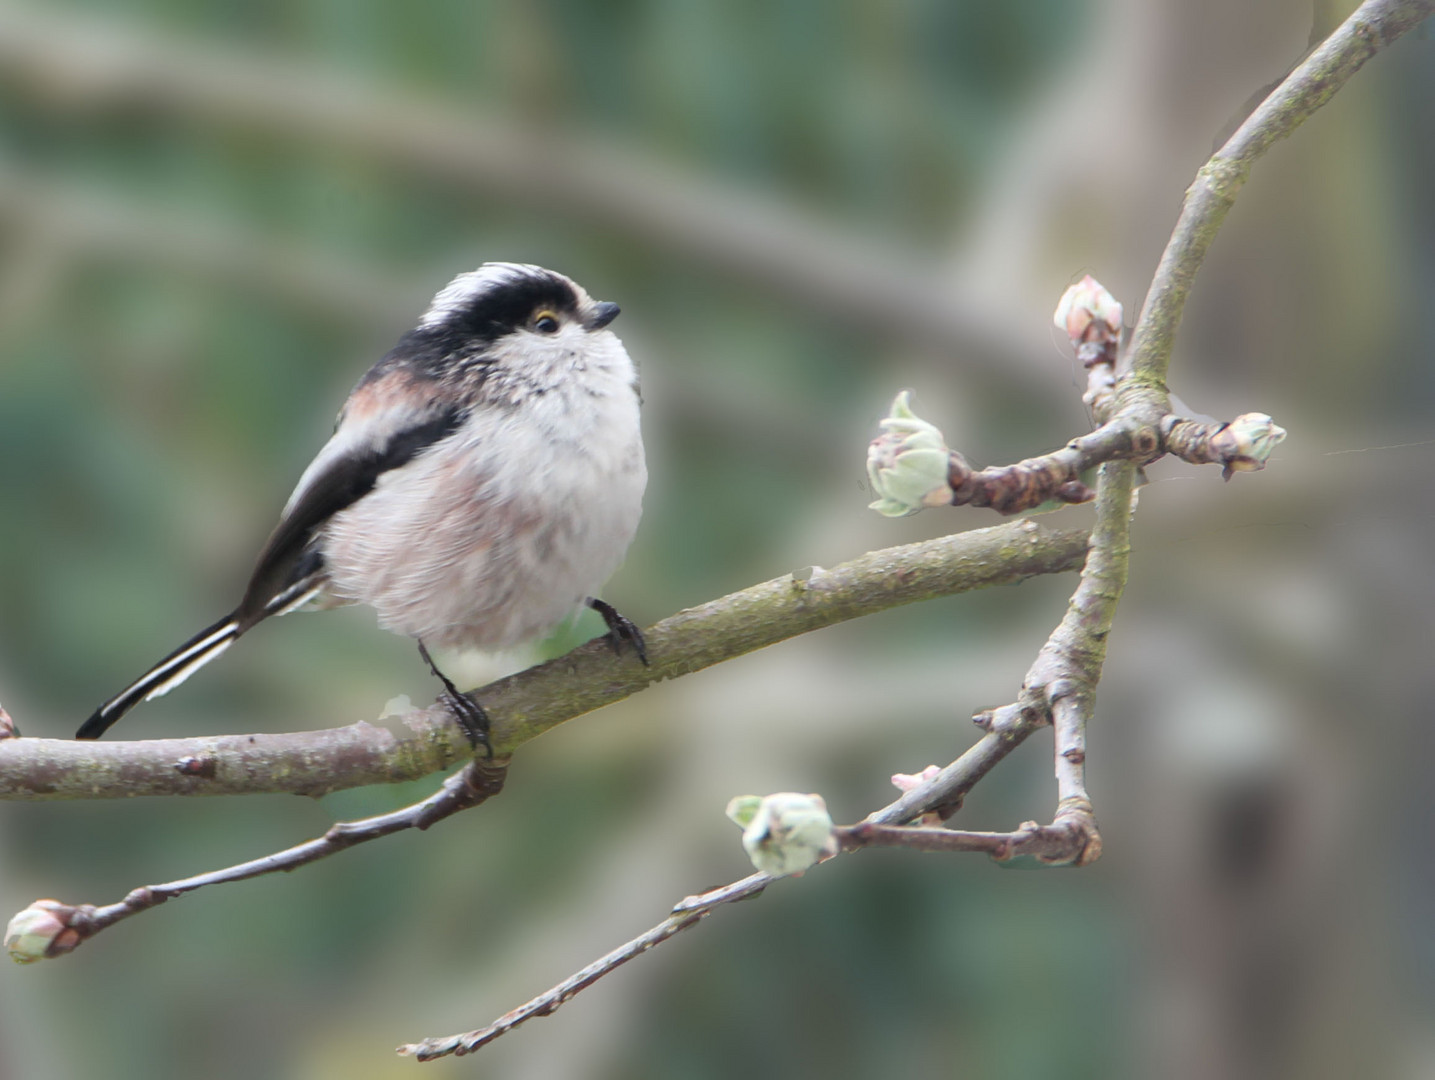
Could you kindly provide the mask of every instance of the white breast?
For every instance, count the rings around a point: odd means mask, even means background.
[[[460,430],[405,466],[381,475],[373,491],[331,519],[321,540],[333,599],[366,603],[377,609],[380,625],[438,648],[505,648],[544,634],[573,613],[620,565],[639,522],[646,472],[631,362],[615,337],[606,332],[591,335],[580,366],[553,372],[554,379],[518,382],[498,401],[481,406]]]

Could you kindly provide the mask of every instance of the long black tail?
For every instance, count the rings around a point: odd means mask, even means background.
[[[75,737],[82,740],[97,739],[112,725],[139,703],[167,693],[226,650],[240,636],[265,618],[285,614],[302,606],[315,596],[323,585],[316,570],[272,597],[255,615],[246,615],[243,606],[200,632],[176,649],[120,693],[105,703],[80,726]]]
[[[139,702],[163,695],[178,685],[200,668],[226,650],[242,633],[238,620],[231,614],[203,630],[175,650],[120,693],[101,706],[77,731],[76,739],[96,739]]]

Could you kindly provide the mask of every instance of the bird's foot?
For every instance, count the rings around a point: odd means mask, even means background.
[[[587,599],[587,605],[603,617],[609,629],[608,640],[615,653],[621,654],[624,644],[631,646],[645,667],[649,665],[645,640],[639,627],[607,603],[599,599],[591,597]]]
[[[454,683],[436,665],[421,640],[418,646],[421,655],[430,670],[443,684],[444,690],[442,697],[475,750],[482,747],[488,760],[493,760],[494,755],[489,735],[491,726],[487,712],[476,700],[458,690]]]
[[[458,691],[445,679],[446,686],[442,696],[457,722],[468,738],[472,747],[477,751],[481,746],[487,759],[491,761],[494,756],[489,736],[490,722],[487,712],[477,701]]]

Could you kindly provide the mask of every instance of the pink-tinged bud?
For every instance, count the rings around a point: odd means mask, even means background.
[[[1274,423],[1269,415],[1261,413],[1247,413],[1239,416],[1211,438],[1211,450],[1224,465],[1223,475],[1227,480],[1236,471],[1257,471],[1263,469],[1275,447],[1286,438],[1286,431]]]
[[[880,498],[868,505],[886,516],[904,516],[928,507],[950,504],[953,493],[948,481],[952,455],[939,429],[915,415],[908,405],[909,391],[903,391],[895,399],[888,416],[880,422],[884,432],[870,443],[867,460],[867,470],[873,489]]]
[[[737,796],[727,806],[727,816],[744,828],[742,843],[756,869],[774,876],[799,874],[818,862],[835,854],[838,849],[832,822],[820,795],[784,792],[764,796]]]
[[[1122,331],[1123,308],[1110,292],[1089,274],[1065,291],[1055,311],[1053,320],[1056,326],[1067,333],[1078,356],[1088,367],[1096,363],[1114,363],[1116,348],[1119,344]]]
[[[908,792],[936,778],[941,772],[941,766],[930,764],[917,774],[893,774],[890,779],[893,785],[904,793]],[[927,811],[914,820],[913,824],[928,826],[941,826],[943,818],[934,811]]]
[[[941,771],[941,767],[934,764],[926,767],[918,774],[893,774],[890,779],[893,785],[905,793],[935,778]]]
[[[0,739],[19,737],[18,729],[13,720],[2,706],[0,706]]]
[[[80,933],[69,925],[76,908],[52,899],[42,899],[33,903],[10,920],[4,939],[4,945],[10,956],[16,963],[30,963],[59,956],[73,950],[82,940]]]

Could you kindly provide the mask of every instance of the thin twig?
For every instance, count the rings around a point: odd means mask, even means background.
[[[999,862],[1018,857],[1032,857],[1053,865],[1076,865],[1087,844],[1087,839],[1079,828],[1063,821],[1044,826],[1030,820],[1012,832],[988,832],[878,824],[865,821],[854,825],[835,828],[834,833],[842,850],[851,851],[873,846],[892,846],[933,853],[984,852]]]
[[[68,952],[106,928],[181,895],[209,886],[239,881],[281,871],[290,871],[363,843],[409,829],[424,830],[459,811],[479,805],[501,791],[507,772],[507,760],[475,759],[445,781],[433,795],[395,811],[355,821],[334,823],[321,837],[257,859],[166,883],[135,888],[121,901],[106,905],[68,905],[51,900],[38,903],[64,925],[49,953],[50,957]]]
[[[1125,390],[1155,389],[1162,397],[1174,339],[1195,276],[1215,236],[1255,162],[1275,141],[1288,135],[1320,107],[1371,57],[1435,12],[1435,0],[1366,0],[1253,111],[1224,145],[1201,169],[1186,194],[1181,213],[1152,281],[1127,352],[1133,380]]]
[[[1263,423],[1267,440],[1272,427],[1280,435],[1264,448],[1265,453],[1286,434],[1265,415],[1253,412],[1227,422],[1193,421],[1167,412],[1153,428],[1136,412],[1119,411],[1098,429],[1077,437],[1060,449],[1008,465],[972,470],[961,453],[950,449],[946,482],[952,493],[949,504],[990,508],[1007,515],[1031,510],[1050,500],[1072,503],[1088,502],[1096,494],[1078,479],[1086,470],[1106,462],[1124,460],[1147,466],[1168,453],[1192,464],[1220,464],[1227,479],[1236,471],[1263,469],[1266,457],[1253,452],[1252,433]],[[1102,401],[1110,405],[1115,398],[1108,394]]]
[[[903,793],[898,799],[867,815],[864,821],[880,824],[902,824],[929,812],[935,812],[947,819],[959,809],[966,794],[1002,760],[1035,731],[1047,723],[1046,713],[1030,697],[1026,701],[977,714],[974,721],[987,733],[931,779]]]
[[[1075,695],[1056,697],[1051,709],[1055,746],[1055,769],[1058,803],[1058,816],[1069,810],[1079,810],[1089,815],[1093,807],[1085,785],[1086,729],[1088,714],[1083,702]]]
[[[424,1061],[451,1055],[460,1056],[471,1053],[530,1019],[550,1015],[574,996],[625,963],[680,932],[696,925],[721,904],[760,892],[770,879],[765,875],[754,875],[737,884],[748,887],[743,897],[731,896],[732,886],[697,897],[691,897],[676,907],[665,920],[582,969],[567,979],[482,1028],[457,1035],[431,1038],[398,1047],[397,1053]]]
[[[753,897],[761,893],[774,879],[764,873],[756,873],[731,884],[688,897],[674,906],[666,919],[587,966],[548,990],[482,1028],[456,1035],[429,1038],[396,1048],[399,1054],[426,1061],[445,1056],[471,1053],[530,1019],[550,1015],[574,996],[623,964],[680,932],[698,924],[717,907]]]
[[[1243,414],[1230,422],[1200,422],[1169,415],[1163,418],[1160,426],[1163,446],[1168,453],[1194,464],[1220,464],[1223,468],[1223,477],[1228,480],[1236,472],[1262,469],[1274,446],[1284,439],[1286,433],[1263,413]]]
[[[1090,500],[1094,493],[1079,480],[1082,473],[1096,464],[1132,453],[1131,433],[1125,424],[1111,423],[1074,439],[1058,450],[1009,465],[972,470],[960,453],[951,452],[948,473],[948,484],[953,492],[950,504],[992,508],[1003,515],[1032,509],[1049,500],[1078,503]]]

